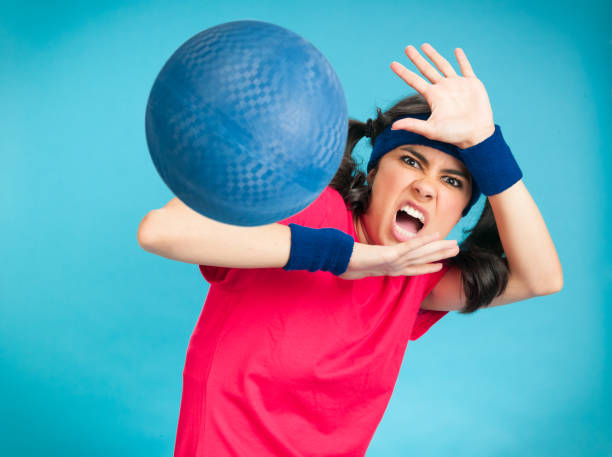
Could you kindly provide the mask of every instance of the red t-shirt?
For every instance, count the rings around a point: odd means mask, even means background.
[[[286,271],[281,268],[244,269],[198,266],[211,286],[202,311],[189,343],[183,375],[183,388],[175,450],[175,457],[339,456],[363,456],[383,415],[393,390],[408,341],[418,339],[447,312],[420,310],[420,304],[449,267],[446,263],[441,271],[420,276],[370,277],[357,280],[344,280],[328,272]],[[314,202],[298,214],[279,222],[287,226],[291,222],[315,228],[334,227],[356,237],[351,212],[336,189],[328,187]]]

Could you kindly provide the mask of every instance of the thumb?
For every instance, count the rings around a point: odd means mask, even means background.
[[[431,126],[428,122],[423,120],[412,118],[405,118],[397,121],[392,124],[392,130],[396,130],[400,129],[410,131],[424,136],[428,138],[432,131]]]

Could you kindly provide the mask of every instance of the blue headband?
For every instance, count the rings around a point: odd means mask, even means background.
[[[430,139],[416,133],[400,129],[394,130],[389,126],[376,136],[373,148],[367,168],[368,173],[376,165],[381,157],[388,152],[402,145],[413,144],[428,146],[442,151],[456,158],[463,163],[464,163],[459,153],[459,149],[454,145]],[[472,194],[470,199],[461,216],[465,216],[480,196],[480,191],[475,180],[472,178]],[[395,120],[407,118],[416,118],[422,120],[427,120],[431,114],[414,114],[401,117]]]

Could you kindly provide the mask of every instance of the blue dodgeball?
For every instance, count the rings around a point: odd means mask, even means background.
[[[146,109],[146,137],[152,160],[163,181],[181,201],[204,216],[232,225],[253,226],[276,222],[296,214],[315,200],[329,183],[340,165],[345,147],[348,127],[346,100],[338,77],[325,57],[309,42],[287,29],[260,21],[238,21],[222,24],[202,31],[185,42],[168,60],[154,82]]]

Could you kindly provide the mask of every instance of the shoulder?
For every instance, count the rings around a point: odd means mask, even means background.
[[[285,225],[293,223],[314,228],[319,228],[327,226],[335,226],[346,218],[346,213],[347,209],[342,196],[337,190],[328,185],[309,205],[294,215],[280,221],[278,223]]]
[[[316,199],[309,206],[319,207],[323,207],[327,209],[331,208],[336,209],[346,208],[343,197],[339,191],[334,188],[330,186],[326,186],[326,187]]]

